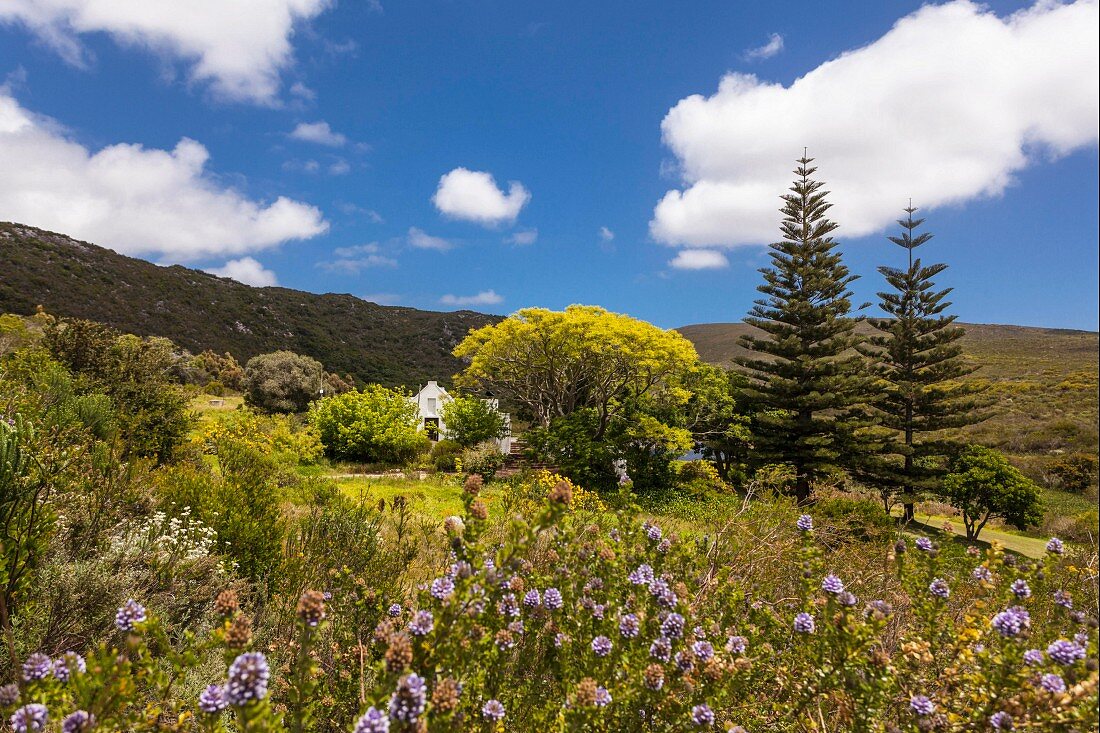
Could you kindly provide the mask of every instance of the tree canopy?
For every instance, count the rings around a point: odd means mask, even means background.
[[[1020,472],[999,451],[972,444],[953,461],[951,472],[944,478],[943,491],[946,498],[962,512],[968,539],[976,539],[989,520],[997,517],[1019,529],[1025,529],[1040,522],[1042,518],[1042,507],[1039,487]]]

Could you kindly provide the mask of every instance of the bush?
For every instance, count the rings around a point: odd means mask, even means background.
[[[993,449],[972,445],[963,450],[952,463],[951,472],[944,478],[943,493],[950,503],[962,513],[968,539],[976,539],[988,521],[993,518],[999,518],[1020,530],[1038,524],[1042,519],[1040,488],[1008,462],[1004,455]]]
[[[465,448],[472,447],[479,443],[501,439],[507,435],[508,428],[504,415],[487,401],[473,397],[460,396],[444,403],[441,409],[441,416],[446,427],[446,438],[460,444]]]
[[[377,385],[369,385],[360,391],[351,391],[315,402],[311,409],[308,421],[317,428],[327,453],[337,459],[373,463],[408,464],[430,448],[430,441],[418,428],[417,407],[405,394]]]
[[[717,470],[713,463],[703,460],[693,460],[691,461],[679,461],[673,462],[675,487],[680,492],[698,499],[704,499],[710,495],[718,493],[729,493],[733,489],[719,475]]]
[[[1073,493],[1084,493],[1091,486],[1093,478],[1097,472],[1098,460],[1096,456],[1084,453],[1071,453],[1057,457],[1053,460],[1048,468],[1048,472],[1054,479],[1056,488]]]
[[[195,439],[203,452],[209,455],[217,455],[220,442],[228,440],[247,445],[272,457],[278,462],[294,465],[312,465],[322,458],[324,450],[317,427],[307,424],[300,424],[297,417],[286,415],[263,415],[246,408],[217,416],[207,424]]]
[[[444,439],[437,442],[432,446],[430,457],[433,465],[439,471],[451,472],[455,471],[464,449],[459,443],[451,440]]]
[[[307,356],[288,351],[279,351],[255,356],[247,361],[244,371],[243,388],[245,392],[246,403],[266,412],[296,413],[305,411],[312,401],[319,398],[324,384],[324,372],[321,363]]]
[[[881,543],[894,536],[897,529],[893,518],[884,512],[881,502],[873,499],[835,496],[822,499],[816,502],[813,509],[814,518],[820,517],[822,521],[820,530],[822,534],[841,542],[856,541]]]
[[[485,442],[473,447],[465,449],[461,455],[462,470],[468,474],[478,474],[486,481],[490,480],[500,468],[504,465],[506,457],[495,442]]]

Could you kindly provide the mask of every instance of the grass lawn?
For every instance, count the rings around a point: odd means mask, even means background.
[[[422,480],[397,476],[376,478],[334,478],[342,491],[352,499],[373,502],[383,499],[388,503],[398,496],[404,496],[414,513],[430,519],[441,520],[450,515],[463,516],[462,487],[457,478],[452,475],[430,475]],[[502,513],[499,505],[500,489],[490,483],[479,496],[487,505],[491,516],[499,517]]]
[[[967,541],[963,524],[959,518],[927,515],[916,513],[914,522],[908,526],[907,531],[912,534],[934,533],[941,530],[945,522],[950,523],[952,530],[961,544],[975,544],[985,548],[994,540],[1007,549],[1034,558],[1038,558],[1044,556],[1047,539],[1033,538],[996,529],[987,528],[982,530],[977,541],[973,543]]]

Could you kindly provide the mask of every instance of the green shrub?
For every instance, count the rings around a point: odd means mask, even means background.
[[[881,502],[873,499],[838,496],[823,498],[814,504],[813,515],[821,520],[821,532],[839,541],[882,542],[896,533],[896,526],[892,517],[884,512]]]
[[[354,390],[320,400],[311,407],[309,421],[318,429],[327,453],[337,459],[372,463],[407,464],[430,448],[430,441],[418,428],[417,407],[404,393],[377,385],[369,385],[358,391]]]
[[[491,479],[500,468],[504,465],[505,457],[496,443],[489,441],[464,450],[461,455],[462,470],[468,474],[477,474],[487,481]]]
[[[446,427],[446,438],[456,442],[465,448],[472,447],[479,443],[504,438],[508,431],[504,415],[486,401],[475,397],[461,396],[447,402],[441,407],[441,416]]]
[[[311,402],[319,397],[324,384],[324,371],[321,363],[307,356],[288,351],[279,351],[252,357],[245,365],[242,385],[245,392],[245,399],[248,404],[266,412],[304,412]]]
[[[456,464],[460,459],[463,452],[463,446],[455,441],[445,439],[437,442],[432,446],[430,457],[433,465],[439,471],[452,472],[456,470]]]
[[[1056,487],[1068,492],[1077,493],[1083,493],[1091,486],[1093,478],[1097,472],[1098,460],[1096,456],[1084,453],[1072,453],[1056,457],[1048,467],[1048,471],[1056,482]]]
[[[943,491],[945,498],[962,513],[968,539],[976,539],[988,521],[993,518],[999,518],[1020,530],[1038,524],[1042,519],[1040,488],[1009,463],[1005,456],[998,451],[980,446],[972,445],[963,450],[952,463],[951,472],[944,478]]]
[[[713,463],[703,460],[693,460],[691,461],[676,461],[672,463],[674,475],[674,485],[679,492],[698,499],[703,499],[717,493],[729,493],[733,489],[719,475],[717,470]]]

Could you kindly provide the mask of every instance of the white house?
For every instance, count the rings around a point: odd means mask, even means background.
[[[410,398],[417,406],[419,417],[419,428],[425,431],[430,439],[434,442],[446,437],[446,426],[441,413],[442,406],[454,398],[434,380],[429,382]],[[512,440],[510,432],[505,437],[496,441],[501,451],[506,454],[510,452]],[[484,400],[495,410],[499,409],[499,402],[495,399]],[[510,426],[510,416],[505,412],[504,416],[506,425]]]

